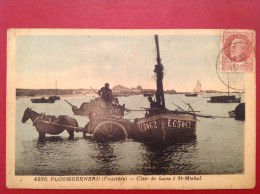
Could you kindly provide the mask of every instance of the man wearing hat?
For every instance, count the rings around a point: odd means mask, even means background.
[[[101,88],[98,92],[98,93],[105,102],[110,103],[112,102],[112,91],[109,87],[109,84],[107,83],[105,83],[105,86]]]

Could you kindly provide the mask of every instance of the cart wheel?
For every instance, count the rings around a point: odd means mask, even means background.
[[[96,126],[93,132],[93,139],[95,139],[99,141],[112,141],[123,140],[128,139],[128,134],[124,126],[121,124],[117,122],[113,121],[103,121]]]

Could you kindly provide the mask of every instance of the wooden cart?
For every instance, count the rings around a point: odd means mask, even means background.
[[[83,133],[84,137],[92,138],[93,139],[99,141],[114,141],[125,140],[133,137],[134,133],[136,130],[137,125],[132,123],[128,120],[121,117],[115,116],[97,116],[95,117],[90,119],[90,122],[86,125],[85,130]]]

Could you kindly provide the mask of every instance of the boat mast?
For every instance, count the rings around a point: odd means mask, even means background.
[[[156,94],[156,102],[162,106],[164,109],[165,107],[165,102],[164,95],[163,84],[162,79],[163,81],[163,69],[164,69],[162,64],[161,61],[159,48],[159,44],[158,35],[155,35],[155,39],[157,55],[156,61],[157,59],[157,65],[156,63],[154,71],[156,74],[157,89]]]
[[[55,94],[57,97],[57,79],[55,82]]]

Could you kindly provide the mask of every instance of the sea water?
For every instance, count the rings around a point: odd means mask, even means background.
[[[15,174],[18,175],[125,175],[149,175],[154,174],[158,175],[195,174],[239,174],[244,172],[244,122],[236,120],[232,118],[217,118],[213,119],[198,117],[196,135],[196,139],[188,142],[179,142],[169,145],[155,145],[151,146],[129,139],[125,141],[98,143],[93,140],[84,138],[81,132],[75,133],[75,138],[71,141],[67,132],[65,131],[56,136],[47,135],[46,141],[42,142],[38,141],[38,134],[30,120],[25,123],[20,122],[24,112],[27,107],[31,107],[34,111],[51,115],[68,115],[75,118],[78,122],[80,127],[84,127],[88,121],[88,117],[82,116],[74,115],[70,106],[63,100],[67,99],[70,103],[79,107],[84,102],[88,102],[95,97],[92,96],[80,96],[76,97],[64,97],[52,104],[32,104],[29,98],[16,98],[15,139]],[[233,110],[238,104],[207,103],[207,97],[216,94],[210,94],[198,95],[198,97],[186,97],[182,94],[177,94],[169,95],[165,95],[166,107],[172,110],[177,109],[176,104],[186,110],[189,108],[185,103],[189,103],[198,114],[202,114],[223,117],[228,117],[228,111]],[[119,102],[129,109],[136,110],[126,114],[125,118],[133,121],[134,119],[143,117],[145,113],[144,108],[150,107],[147,99],[141,95],[134,95],[127,97],[120,97]]]

